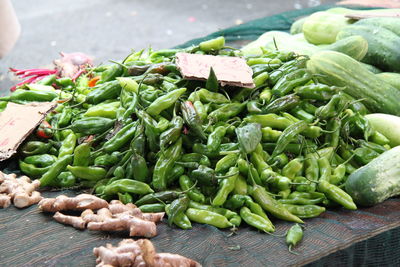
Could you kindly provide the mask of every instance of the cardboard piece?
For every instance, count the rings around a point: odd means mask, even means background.
[[[212,67],[215,73],[219,83],[223,86],[228,85],[251,88],[255,87],[252,77],[253,71],[246,63],[245,59],[238,57],[218,56],[183,53],[176,53],[176,63],[184,79],[201,80],[207,80],[210,72],[210,68]]]
[[[375,12],[373,13],[367,13],[361,14],[363,13],[356,14],[358,13],[353,14],[349,14],[345,15],[345,17],[356,20],[359,20],[368,18],[383,17],[400,18],[400,13],[383,13]],[[400,20],[399,21],[400,23]]]
[[[16,104],[10,102],[4,111],[0,113],[0,161],[10,158],[14,154],[16,153],[18,147],[33,130],[43,121],[47,114],[49,112],[56,107],[57,103],[55,102],[34,102],[24,105]]]

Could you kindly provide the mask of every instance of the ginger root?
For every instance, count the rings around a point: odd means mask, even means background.
[[[54,212],[66,210],[82,210],[89,209],[96,210],[102,208],[108,207],[108,202],[104,200],[93,195],[87,194],[81,194],[75,197],[68,197],[64,195],[60,195],[55,198],[46,198],[42,199],[39,203],[39,207],[42,211],[47,212]]]
[[[156,222],[163,220],[164,212],[143,214],[133,203],[124,204],[118,200],[114,200],[109,203],[92,195],[82,194],[72,198],[62,195],[55,198],[47,198],[40,201],[39,206],[42,211],[56,212],[53,218],[58,222],[72,226],[78,229],[85,229],[101,231],[129,231],[129,236],[136,236],[153,237],[157,235]],[[60,212],[64,210],[81,210],[85,208],[80,216],[74,216],[66,215]]]
[[[25,176],[21,176],[20,178],[17,178],[16,174],[6,174],[0,171],[0,207],[5,208],[11,205],[11,202],[13,202],[14,206],[18,208],[23,208],[38,203],[42,199],[41,195],[38,191],[34,191],[40,186],[39,180],[31,181],[29,177]]]
[[[136,241],[129,239],[124,239],[115,247],[110,244],[106,244],[106,247],[102,246],[92,250],[96,258],[97,267],[113,266],[152,267],[200,267],[201,265],[195,261],[177,254],[163,253],[157,253],[152,243],[146,239],[140,239]]]

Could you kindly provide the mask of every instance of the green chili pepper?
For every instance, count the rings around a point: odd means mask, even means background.
[[[105,152],[110,153],[118,150],[128,143],[134,136],[136,131],[138,122],[136,121],[125,126],[119,131],[110,139],[105,143],[104,144],[102,148]]]
[[[189,203],[189,199],[187,196],[183,196],[183,197],[178,198],[171,202],[171,203],[168,209],[169,210],[168,221],[169,226],[171,226],[174,220],[175,220],[178,213],[182,213],[185,212],[188,207]]]
[[[182,193],[183,192],[175,191],[164,191],[160,192],[152,193],[146,195],[142,197],[134,203],[135,205],[140,206],[146,204],[159,203],[160,201],[165,202],[173,200],[179,197]]]
[[[296,158],[292,160],[287,164],[286,164],[282,170],[282,175],[291,179],[293,179],[303,168],[303,166],[302,159],[298,158]]]
[[[230,223],[226,217],[217,213],[206,210],[202,210],[191,208],[186,209],[186,214],[190,220],[199,223],[208,224],[214,226],[218,228],[226,228],[234,226],[232,225],[234,224]]]
[[[228,170],[228,169],[236,164],[238,159],[239,155],[235,153],[236,154],[229,154],[220,159],[216,164],[215,168],[215,172],[217,173],[221,173]]]
[[[207,142],[207,148],[209,151],[213,151],[217,150],[221,143],[224,136],[225,136],[226,132],[226,127],[222,126],[219,126],[214,129],[214,130],[209,136]]]
[[[273,95],[279,96],[283,96],[289,93],[295,88],[302,85],[306,84],[311,78],[312,77],[310,73],[305,69],[298,69],[286,75],[279,79],[279,81],[273,86],[272,91]]]
[[[113,165],[118,162],[121,158],[120,152],[116,151],[114,153],[101,155],[95,158],[94,163],[95,166],[109,166]]]
[[[134,152],[132,155],[131,162],[130,161],[131,164],[133,176],[134,179],[138,181],[144,182],[148,182],[149,178],[149,170],[146,161],[142,156],[137,153]]]
[[[285,148],[293,139],[294,138],[305,130],[308,126],[306,122],[304,121],[300,121],[291,125],[284,130],[282,134],[278,139],[276,147],[273,152],[271,156],[272,159],[283,152]]]
[[[119,64],[113,64],[108,66],[107,66],[105,70],[101,73],[101,80],[102,82],[106,82],[114,80],[117,77],[122,75],[124,70],[124,68]]]
[[[173,223],[180,228],[185,230],[193,228],[192,227],[191,222],[184,212],[179,212],[174,216]],[[171,213],[170,208],[170,204],[169,204],[165,206],[165,211],[169,217]]]
[[[340,95],[334,95],[331,99],[326,105],[319,107],[316,111],[315,115],[321,119],[327,119],[336,116],[340,111],[338,108],[338,106],[342,98]]]
[[[103,117],[107,118],[114,119],[117,117],[117,111],[120,106],[120,101],[115,101],[117,102],[105,103],[101,104],[90,107],[84,114],[84,116],[89,117]]]
[[[230,103],[226,104],[210,113],[209,114],[207,118],[212,121],[215,122],[221,121],[225,121],[237,115],[243,111],[246,106],[246,103],[239,103],[233,102],[235,103]]]
[[[69,164],[72,162],[73,156],[71,155],[66,155],[62,157],[57,159],[57,161],[53,163],[47,171],[48,172],[44,173],[40,179],[40,186],[44,187],[50,185],[57,177],[67,166]]]
[[[76,166],[89,166],[90,159],[91,145],[90,143],[83,143],[79,145],[74,149],[74,156],[73,165]]]
[[[51,167],[52,166],[42,167],[37,167],[33,164],[30,164],[25,162],[21,160],[19,160],[19,167],[22,172],[26,175],[32,178],[35,178],[40,177],[48,171]]]
[[[262,231],[267,232],[274,232],[275,228],[271,222],[256,214],[251,212],[249,208],[243,206],[240,210],[240,215],[243,220],[248,224]]]
[[[381,154],[372,149],[367,147],[360,147],[354,150],[354,158],[356,162],[362,165],[365,165],[372,161],[372,160],[380,155]]]
[[[113,176],[118,179],[121,179],[125,177],[126,175],[125,168],[122,166],[118,166],[114,169],[113,174]]]
[[[274,130],[270,127],[265,127],[261,129],[262,133],[262,141],[265,142],[276,142],[282,133],[282,131]]]
[[[288,246],[290,253],[292,249],[295,246],[302,240],[303,236],[303,232],[302,227],[298,224],[297,223],[289,229],[286,236],[286,243],[289,247]]]
[[[20,101],[24,102],[25,101],[30,102],[34,101],[39,102],[50,102],[54,100],[54,99],[58,97],[57,93],[53,91],[36,91],[32,90],[16,89],[18,90],[14,91],[11,95],[3,97],[0,97],[1,101],[20,102]]]
[[[237,167],[231,167],[228,172],[227,175],[233,175],[229,177],[220,181],[219,188],[218,192],[217,193],[211,203],[214,206],[222,206],[225,202],[229,194],[233,191],[235,187],[236,181],[239,175],[239,172]]]
[[[333,96],[339,92],[340,88],[333,86],[329,86],[324,84],[320,84],[319,83],[315,84],[309,84],[298,87],[295,89],[295,93],[299,96],[304,99],[311,99],[315,100],[326,101],[330,100]]]
[[[225,38],[221,36],[214,39],[209,40],[201,42],[199,45],[200,50],[206,52],[219,50],[223,48],[225,44]]]
[[[296,198],[286,199],[280,199],[279,198],[278,203],[283,204],[302,205],[313,205],[321,203],[326,199],[323,197],[316,198],[312,199],[300,197],[294,197]]]
[[[139,208],[142,212],[149,213],[164,212],[166,208],[166,205],[162,203],[156,203],[152,204],[147,204],[139,206]]]
[[[182,139],[180,138],[177,142],[165,150],[165,152],[161,154],[155,166],[153,174],[153,185],[156,190],[160,191],[166,189],[167,184],[166,182],[168,173],[172,168],[176,160],[180,157],[182,150]]]
[[[183,124],[183,120],[181,116],[176,116],[170,121],[171,128],[163,132],[160,136],[160,146],[161,150],[175,142],[181,136]]]
[[[291,95],[286,95],[282,97],[278,98],[271,102],[266,106],[262,109],[264,113],[277,113],[277,112],[289,110],[299,105],[301,101],[299,96],[298,96],[294,94],[289,94]]]
[[[316,184],[312,182],[311,182],[304,177],[300,176],[296,177],[293,180],[294,183],[298,185],[295,186],[296,190],[296,191],[303,192],[314,192],[316,189]]]
[[[228,209],[235,210],[239,209],[244,206],[245,200],[246,200],[246,196],[237,194],[233,194],[224,204],[224,207]]]
[[[73,113],[71,108],[64,107],[60,116],[58,120],[58,127],[64,127],[69,124],[72,118],[73,114]]]
[[[301,219],[296,216],[292,214],[279,203],[268,194],[264,187],[257,185],[253,185],[253,190],[251,194],[255,201],[265,210],[269,212],[274,216],[280,219],[290,221],[301,223],[304,223]]]
[[[77,138],[75,134],[71,132],[63,141],[61,146],[59,150],[59,154],[58,157],[60,158],[66,155],[72,154],[74,150],[77,140]]]
[[[21,149],[21,150],[24,155],[32,155],[43,154],[48,152],[52,146],[52,144],[50,143],[46,143],[38,141],[30,141],[23,145]]]
[[[269,77],[269,76],[268,72],[263,72],[259,74],[253,78],[254,85],[257,87],[264,85],[267,81]]]
[[[204,140],[206,139],[206,137],[202,128],[202,123],[200,118],[196,110],[193,105],[191,101],[186,101],[181,104],[181,109],[183,117],[183,118],[185,122],[193,132],[195,135]]]
[[[294,115],[294,116],[300,120],[303,120],[309,123],[311,123],[315,120],[315,116],[309,113],[303,109],[298,106],[289,111]]]
[[[201,89],[194,92],[189,96],[188,100],[192,102],[194,102],[198,100],[204,103],[211,103],[220,104],[229,103],[229,100],[222,94],[214,92],[212,92],[206,89]]]
[[[26,157],[25,157],[23,161],[26,163],[34,165],[40,167],[47,167],[51,165],[56,161],[57,157],[53,156],[55,155],[43,154],[39,154],[41,155],[34,155]]]
[[[345,191],[338,187],[329,183],[329,182],[323,180],[318,183],[318,190],[326,195],[328,199],[332,200],[337,203],[343,206],[344,208],[352,210],[356,210],[357,208],[355,204],[350,195],[348,195]]]
[[[64,171],[59,174],[56,179],[56,186],[59,186],[63,188],[66,188],[74,186],[76,182],[76,178],[75,177],[72,173],[68,171]]]
[[[75,177],[86,180],[97,181],[102,179],[106,177],[107,172],[104,168],[91,166],[90,167],[84,166],[74,166],[68,165],[67,168]]]
[[[246,180],[243,176],[239,175],[236,180],[235,187],[233,191],[234,194],[245,195],[247,195],[247,188],[248,186]]]
[[[104,133],[104,132],[108,130],[113,126],[115,121],[111,119],[99,117],[85,117],[78,120],[76,120],[69,126],[65,129],[70,129],[74,132],[77,133],[81,133],[85,135],[98,134]]]
[[[102,83],[98,86],[96,86],[94,90],[88,93],[86,97],[86,102],[92,104],[98,104],[106,100],[111,99],[115,99],[120,95],[121,91],[121,87],[119,81],[115,80],[114,81],[110,81]]]
[[[192,180],[186,175],[181,175],[179,178],[179,183],[182,190],[185,191],[189,198],[194,201],[201,203],[204,203],[205,201],[205,197],[198,189],[194,188],[194,184]]]
[[[132,203],[133,199],[131,195],[128,193],[123,193],[125,194],[119,193],[118,192],[118,197],[119,201],[120,201],[124,204]]]
[[[147,184],[139,181],[128,179],[122,179],[114,181],[113,182],[107,185],[104,189],[104,194],[107,195],[114,195],[118,193],[131,193],[135,194],[144,195],[155,192],[150,188],[151,187]]]
[[[181,88],[172,91],[158,98],[147,108],[146,112],[151,116],[153,116],[157,115],[162,111],[170,107],[175,104],[175,103],[182,94],[186,92],[186,88]]]

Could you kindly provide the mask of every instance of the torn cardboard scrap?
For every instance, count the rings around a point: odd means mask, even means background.
[[[252,77],[253,71],[246,63],[245,59],[238,57],[218,56],[184,53],[176,53],[176,62],[178,68],[185,79],[200,80],[207,80],[210,72],[210,68],[212,67],[215,73],[219,83],[223,86],[228,85],[251,88],[255,87]]]
[[[33,130],[43,121],[46,116],[46,114],[56,107],[57,103],[53,102],[34,102],[24,105],[16,104],[10,102],[5,110],[0,113],[0,161],[10,158],[16,152],[18,147]]]

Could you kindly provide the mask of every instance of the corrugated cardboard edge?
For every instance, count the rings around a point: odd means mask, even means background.
[[[42,117],[30,130],[26,132],[20,140],[16,143],[15,144],[13,148],[5,151],[4,150],[0,150],[0,161],[3,161],[9,158],[16,153],[19,146],[36,128],[39,124],[40,125],[45,118],[47,114],[53,110],[57,105],[57,103],[55,102],[33,102],[25,105],[21,105],[13,103],[10,102],[7,106],[7,107],[3,112],[7,109],[9,105],[16,107],[15,105],[24,106],[30,106],[34,107],[48,105],[47,109],[41,112],[43,116]]]

